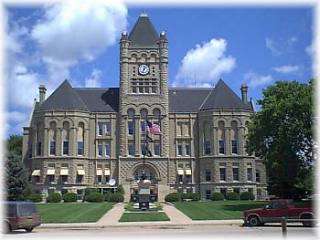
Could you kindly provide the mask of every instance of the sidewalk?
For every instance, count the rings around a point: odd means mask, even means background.
[[[240,225],[243,223],[243,219],[229,220],[198,220],[194,221],[184,214],[178,210],[171,204],[163,204],[163,209],[166,214],[169,217],[170,221],[150,222],[118,222],[124,212],[125,203],[116,203],[114,207],[103,216],[99,221],[92,223],[67,223],[45,224],[41,224],[40,228],[83,228],[85,229],[115,227],[137,227],[150,226],[157,227],[155,226],[164,227],[182,226],[195,225]]]

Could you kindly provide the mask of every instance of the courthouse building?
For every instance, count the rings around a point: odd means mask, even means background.
[[[46,86],[39,86],[39,100],[35,102],[29,126],[23,129],[23,159],[30,172],[31,180],[36,190],[45,193],[52,191],[66,192],[71,191],[83,194],[83,189],[94,186],[104,192],[121,184],[125,191],[125,200],[128,201],[137,191],[137,181],[144,177],[151,181],[150,189],[154,198],[163,201],[166,194],[177,191],[186,192],[200,192],[203,198],[209,198],[213,192],[221,192],[225,194],[230,191],[240,192],[251,191],[258,198],[264,198],[266,194],[266,177],[265,166],[261,160],[245,152],[247,127],[254,110],[247,96],[248,87],[242,84],[240,98],[220,79],[213,88],[172,88],[168,86],[168,41],[165,31],[158,34],[146,14],[141,14],[130,34],[122,33],[120,41],[120,61],[119,88],[75,88],[66,80],[46,99]],[[146,132],[145,118],[161,127],[161,134],[151,136],[154,140],[148,144],[153,156],[144,156]]]

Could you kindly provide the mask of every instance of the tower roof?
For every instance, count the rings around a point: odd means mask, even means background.
[[[40,110],[61,110],[65,111],[68,110],[72,110],[89,111],[86,105],[76,91],[75,91],[67,80],[65,80],[43,103],[40,107]]]
[[[129,35],[129,39],[131,42],[131,47],[158,47],[157,45],[157,41],[159,38],[157,32],[146,13],[142,13],[139,17],[132,30]]]

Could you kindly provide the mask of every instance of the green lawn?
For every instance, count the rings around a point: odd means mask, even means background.
[[[43,223],[74,223],[91,222],[95,222],[101,218],[106,212],[112,208],[113,203],[104,202],[102,203],[58,203],[36,204],[41,217]]]
[[[129,213],[125,212],[121,217],[119,221],[120,222],[138,222],[157,221],[168,221],[170,220],[167,215],[163,212],[147,212],[133,213]]]
[[[175,203],[175,207],[194,220],[212,220],[235,219],[242,219],[242,212],[247,209],[258,208],[266,205],[268,202],[256,201],[211,201],[209,202],[179,202]]]

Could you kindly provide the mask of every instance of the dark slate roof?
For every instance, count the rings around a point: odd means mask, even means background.
[[[67,80],[65,80],[40,106],[40,110],[64,110],[62,111],[70,110],[74,110],[89,111],[86,105],[76,91],[75,91]]]
[[[209,88],[204,89],[198,88],[173,88],[169,90],[169,111],[172,112],[197,112],[208,94],[210,93],[211,89]]]
[[[88,108],[91,112],[116,112],[118,111],[119,101],[119,88],[74,88],[75,90],[83,100]]]
[[[201,110],[221,109],[228,110],[241,110],[252,111],[252,107],[250,103],[246,104],[242,102],[242,101],[226,84],[223,80],[219,80],[215,87],[212,90],[201,106]]]
[[[154,27],[149,18],[146,14],[141,14],[133,28],[128,37],[131,42],[130,47],[158,47],[157,43],[158,37],[159,39],[157,32]]]

